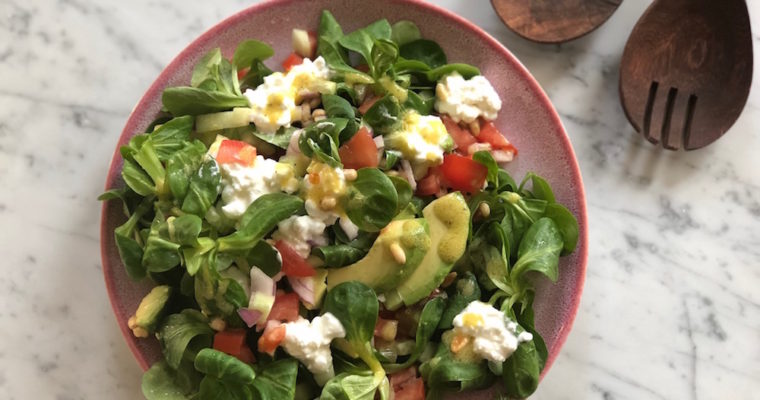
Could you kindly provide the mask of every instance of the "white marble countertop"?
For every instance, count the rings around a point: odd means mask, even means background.
[[[689,153],[664,151],[646,143],[627,123],[618,100],[618,63],[629,31],[650,1],[628,0],[600,30],[564,46],[541,46],[520,39],[501,24],[486,1],[451,0],[440,3],[482,26],[515,53],[542,84],[559,111],[578,155],[587,191],[591,231],[588,276],[578,318],[560,356],[533,399],[757,399],[760,388],[760,133],[760,86],[755,85],[743,115],[723,139],[705,149]],[[129,111],[164,66],[192,39],[226,16],[249,5],[253,1],[195,2],[191,8],[178,1],[3,0],[0,5],[0,253],[3,259],[0,286],[0,399],[139,399],[140,370],[120,334],[107,299],[101,269],[98,232],[101,205],[94,199],[101,192],[112,151]],[[760,3],[749,1],[754,25],[760,27]],[[755,52],[760,55],[760,36],[755,35]]]

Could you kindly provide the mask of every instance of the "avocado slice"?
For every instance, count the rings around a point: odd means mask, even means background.
[[[128,327],[132,330],[135,337],[147,337],[149,333],[154,332],[156,326],[162,316],[172,292],[172,288],[166,285],[162,285],[153,288],[141,301],[134,316],[130,317],[128,321]]]
[[[470,220],[470,211],[464,198],[458,191],[436,199],[423,209],[423,215],[429,226],[431,238],[431,245],[420,264],[409,277],[398,286],[391,289],[385,293],[386,300],[385,305],[387,309],[394,310],[404,305],[412,305],[427,296],[441,284],[454,265],[465,252]]]
[[[348,281],[359,281],[371,287],[379,293],[392,289],[413,272],[419,265],[430,246],[430,237],[425,219],[420,218],[416,219],[396,220],[390,222],[380,233],[366,256],[352,265],[337,269],[330,269],[327,276],[327,291],[339,284]],[[403,251],[405,260],[402,264],[395,258],[392,250],[393,246],[399,246]]]

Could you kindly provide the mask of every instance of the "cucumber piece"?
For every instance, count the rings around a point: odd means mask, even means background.
[[[242,108],[235,108],[231,111],[220,112],[200,115],[196,116],[196,132],[206,132],[232,128],[243,127],[250,124],[250,120],[251,108],[240,107]]]

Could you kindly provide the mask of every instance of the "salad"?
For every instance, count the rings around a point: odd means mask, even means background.
[[[100,200],[122,200],[126,222],[114,230],[114,239],[128,276],[136,280],[149,279],[155,283],[127,323],[136,338],[158,338],[164,357],[143,375],[142,390],[147,399],[387,399],[406,400],[439,399],[444,391],[471,390],[502,382],[505,396],[523,398],[535,391],[548,351],[533,322],[534,279],[540,275],[557,280],[559,258],[574,251],[579,233],[575,217],[557,201],[548,182],[531,172],[518,184],[502,166],[518,152],[493,124],[502,105],[499,95],[474,65],[450,63],[438,43],[423,38],[413,22],[380,20],[346,35],[329,11],[322,12],[317,33],[293,29],[293,52],[275,72],[264,62],[275,53],[267,44],[252,39],[241,42],[230,60],[215,48],[197,62],[188,86],[170,87],[163,92],[163,110],[151,126],[121,147],[123,188],[108,190]]]

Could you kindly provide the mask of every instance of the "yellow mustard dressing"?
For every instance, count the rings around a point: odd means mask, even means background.
[[[431,240],[429,234],[419,235],[414,235],[406,234],[399,237],[404,248],[411,249],[416,249],[422,252],[426,252],[430,248]],[[415,232],[418,230],[424,230],[425,228],[418,220],[409,220],[404,222],[403,228],[403,232]]]
[[[344,196],[347,190],[345,179],[341,170],[319,162],[312,162],[307,169],[307,179],[309,183],[306,190],[306,198],[311,200],[318,204],[320,204],[324,198],[331,198],[336,200],[336,208],[333,210],[337,212],[340,210],[340,199]]]
[[[267,103],[263,113],[267,116],[270,123],[275,124],[278,122],[284,111],[284,101],[285,99],[283,93],[271,93],[267,98]]]
[[[484,324],[484,320],[482,316],[478,314],[474,313],[467,313],[462,316],[463,322],[464,325],[472,327],[478,327],[483,325]]]
[[[438,248],[438,254],[442,261],[446,263],[455,263],[463,253],[466,246],[466,240],[461,240],[462,237],[467,237],[467,231],[469,228],[469,219],[470,213],[466,206],[454,196],[445,196],[438,199],[433,205],[433,211],[435,215],[448,229],[441,239]]]

